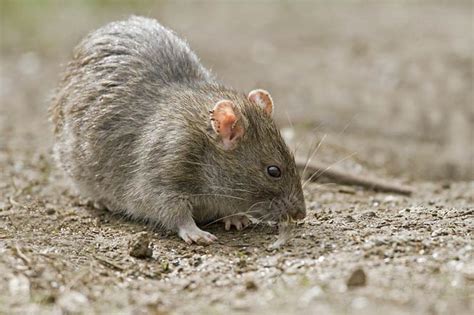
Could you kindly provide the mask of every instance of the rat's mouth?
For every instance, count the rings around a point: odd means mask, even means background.
[[[256,209],[253,209],[249,214],[253,216],[255,219],[263,221],[283,222],[286,221],[296,221],[303,220],[306,216],[306,210],[305,203],[299,200],[291,202],[285,198],[279,199],[274,198],[270,201],[265,201],[259,202],[260,206]]]

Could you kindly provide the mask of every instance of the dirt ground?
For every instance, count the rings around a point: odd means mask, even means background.
[[[474,313],[474,252],[473,93],[473,10],[471,2],[407,2],[403,1],[361,2],[343,1],[335,2],[145,2],[107,1],[72,2],[0,1],[1,41],[0,68],[0,314],[100,313],[107,314],[470,314]],[[104,211],[95,210],[73,192],[51,159],[52,135],[46,112],[50,96],[75,44],[93,28],[133,13],[155,17],[184,36],[202,59],[225,83],[245,91],[258,87],[269,89],[276,103],[276,119],[290,143],[304,153],[324,138],[316,159],[355,174],[370,175],[410,185],[416,191],[411,197],[380,193],[329,183],[312,183],[304,186],[309,216],[296,227],[288,244],[277,250],[267,249],[277,238],[278,227],[265,224],[253,225],[241,232],[225,230],[219,224],[205,227],[220,239],[213,246],[188,246],[172,234],[153,230]],[[135,243],[146,244],[149,237],[151,252],[144,250],[145,259],[129,254]]]

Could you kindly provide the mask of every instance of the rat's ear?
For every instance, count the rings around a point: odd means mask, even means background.
[[[219,135],[222,145],[225,150],[229,150],[235,148],[239,140],[244,135],[244,125],[240,114],[237,108],[231,100],[222,100],[215,104],[213,109],[209,111],[211,123],[213,130]]]
[[[248,95],[248,100],[256,104],[261,108],[263,109],[265,113],[271,117],[273,113],[273,101],[269,93],[269,92],[266,91],[262,89],[258,89],[251,91]]]

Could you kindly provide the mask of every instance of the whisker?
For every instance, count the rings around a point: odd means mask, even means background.
[[[339,184],[332,182],[328,182],[330,183],[316,183],[313,185],[317,188],[318,187],[327,187],[334,186],[338,187],[339,185]]]
[[[258,210],[252,211],[250,210],[254,207],[259,204],[267,202],[268,201],[261,201],[253,204],[245,211],[243,212],[239,212],[228,215],[217,219],[206,224],[205,227],[215,223],[223,220],[230,217],[241,215],[245,216],[248,218],[249,218],[249,214],[256,212],[258,212]]]
[[[314,133],[320,126],[320,124],[318,124],[308,132],[305,133],[305,135],[303,135],[302,139],[299,140],[294,147],[293,154],[296,155],[296,154],[300,147],[301,147],[308,137],[308,135],[310,135]],[[310,151],[311,153],[311,150]]]
[[[323,175],[325,172],[335,165],[344,161],[355,155],[358,152],[354,152],[352,153],[330,165],[323,170],[316,172],[312,175],[303,183],[302,188],[304,188],[308,182],[310,182],[314,177]]]
[[[257,218],[256,219],[256,220],[263,221],[265,219],[274,215],[274,213],[270,212],[265,214],[264,214],[261,216]]]
[[[357,113],[353,115],[352,118],[351,117],[345,126],[344,126],[342,130],[339,134],[339,136],[343,135],[344,133],[355,119],[355,117],[359,114]]]
[[[324,134],[324,135],[311,155],[311,157],[307,157],[307,160],[304,167],[302,174],[302,178],[305,178],[306,173],[308,165],[316,154],[320,148],[327,135],[328,134]],[[357,113],[352,116],[343,128],[339,134],[340,135],[342,135],[348,128],[358,114]]]
[[[256,211],[252,211],[240,212],[232,214],[222,217],[210,222],[203,226],[206,227],[213,224],[223,220],[227,218],[228,218],[241,215],[241,216],[245,216],[248,218],[252,217],[251,216],[250,214],[256,212],[258,212],[258,210],[254,210]]]
[[[305,178],[303,177],[306,170],[307,166],[309,162],[310,157],[314,151],[316,149],[317,145],[313,148],[314,142],[311,145],[310,143],[310,148],[307,153],[306,156],[306,160],[304,168],[302,174],[302,178]]]
[[[272,213],[269,213],[265,214],[255,219],[258,220],[256,221],[262,222],[267,218],[271,217],[274,214]],[[258,223],[255,225],[254,226],[251,231],[252,231],[257,227]]]
[[[285,113],[287,117],[287,119],[291,129],[294,130],[294,127],[290,117],[287,110],[286,112],[285,110]]]
[[[321,146],[327,135],[328,134],[324,134],[324,135],[321,139],[311,155],[312,156],[308,156],[305,166],[302,173],[302,177],[303,179],[306,174],[306,173],[308,165],[311,161],[315,155],[318,151]]]

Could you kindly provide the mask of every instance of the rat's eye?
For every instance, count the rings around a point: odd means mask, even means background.
[[[278,178],[281,177],[281,171],[279,167],[272,165],[267,167],[267,173],[272,177]]]

